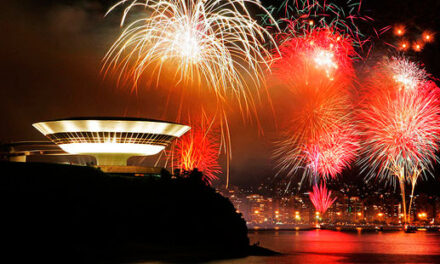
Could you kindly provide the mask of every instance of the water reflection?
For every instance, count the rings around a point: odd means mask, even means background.
[[[251,232],[249,235],[251,243],[260,242],[261,246],[283,253],[285,255],[273,257],[250,257],[242,259],[214,262],[212,263],[440,263],[440,233],[419,232],[411,234],[400,232],[385,232],[371,233],[355,232],[351,233],[325,230],[314,230],[310,231],[279,231],[275,232],[267,231]]]

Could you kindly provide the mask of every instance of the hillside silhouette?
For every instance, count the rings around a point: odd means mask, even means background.
[[[1,176],[2,212],[4,223],[2,227],[2,241],[7,243],[6,252],[18,262],[27,258],[32,259],[59,260],[63,262],[70,262],[104,260],[105,262],[136,261],[143,260],[186,261],[190,262],[221,258],[240,257],[248,254],[249,246],[246,224],[242,216],[238,214],[230,201],[202,182],[200,172],[190,172],[188,177],[172,179],[167,171],[163,171],[163,178],[122,176],[105,174],[96,168],[56,164],[1,162],[0,166]]]

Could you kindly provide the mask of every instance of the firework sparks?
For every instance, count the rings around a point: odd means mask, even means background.
[[[313,191],[309,193],[309,197],[316,210],[317,211],[321,213],[321,215],[325,214],[325,213],[331,206],[335,201],[337,197],[333,198],[331,196],[332,192],[328,190],[325,184],[320,184],[319,187],[316,185],[313,186]]]
[[[422,42],[417,41],[413,43],[413,47],[412,45],[414,51],[416,52],[420,52],[422,51],[424,47],[424,43]]]
[[[422,34],[422,38],[424,42],[429,43],[433,42],[434,40],[434,33],[433,33],[429,31],[424,31]]]
[[[406,52],[410,50],[417,53],[422,52],[426,44],[434,42],[434,32],[427,30],[421,32],[417,32],[419,27],[415,26],[409,27],[408,33],[404,25],[395,25],[394,28],[394,35],[397,39],[395,46],[397,50]],[[408,39],[412,41],[410,43]]]
[[[271,17],[267,17],[263,16],[263,22],[270,27],[275,24],[280,26],[287,34],[295,37],[308,35],[314,31],[325,28],[330,29],[345,37],[352,39],[353,45],[361,51],[363,50],[367,43],[371,43],[371,35],[380,35],[387,31],[388,27],[382,29],[378,31],[371,26],[373,20],[372,18],[361,14],[361,1],[332,1],[310,0],[283,0],[279,6],[272,6],[268,8],[274,16],[281,18],[277,21],[273,21]],[[361,32],[359,24],[362,24],[364,29],[368,29],[370,34],[365,34]],[[371,49],[371,44],[370,47],[366,49],[368,53]]]
[[[274,154],[278,162],[278,170],[285,171],[292,176],[297,170],[303,170],[303,177],[310,177],[311,182],[317,182],[319,178],[326,179],[335,177],[342,172],[343,169],[348,167],[354,159],[359,148],[356,134],[348,116],[341,116],[337,108],[335,110],[330,102],[325,106],[329,109],[327,111],[323,105],[317,107],[323,108],[323,114],[331,116],[331,118],[336,118],[332,115],[333,111],[341,117],[338,121],[333,121],[328,119],[320,120],[315,120],[311,117],[306,115],[306,123],[300,127],[302,120],[292,119],[290,128],[285,132],[284,139],[277,142],[277,147]],[[323,127],[310,124],[310,122],[323,122],[328,123]],[[317,113],[317,116],[326,117]]]
[[[211,184],[213,180],[218,179],[217,175],[222,172],[218,161],[220,148],[219,140],[215,133],[206,129],[199,127],[191,129],[187,134],[180,138],[177,142],[173,152],[170,153],[175,167],[183,171],[190,171],[197,169],[203,173],[203,179],[206,183]]]
[[[405,35],[406,31],[406,29],[404,25],[395,25],[393,31],[394,35],[400,37]]]
[[[429,80],[426,72],[404,58],[392,58],[379,66],[370,78],[363,101],[363,109],[360,115],[363,152],[365,156],[361,161],[365,168],[370,168],[369,178],[377,175],[382,179],[391,181],[398,180],[401,189],[406,221],[406,205],[404,199],[404,186],[406,181],[412,181],[414,186],[421,169],[429,172],[433,162],[437,160],[436,153],[439,147],[438,142],[440,131],[440,121],[439,90],[435,83]],[[417,175],[415,181],[411,180],[412,175]]]
[[[410,47],[410,43],[406,40],[401,40],[398,45],[398,49],[401,51],[407,51]]]
[[[393,59],[385,66],[388,71],[386,74],[389,74],[389,76],[392,76],[396,83],[398,91],[413,92],[421,86],[422,86],[426,79],[427,75],[426,71],[422,69],[414,63],[406,59]]]

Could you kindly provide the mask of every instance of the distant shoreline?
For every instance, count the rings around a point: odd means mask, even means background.
[[[272,231],[301,231],[320,230],[318,229],[325,230],[329,230],[343,232],[398,232],[404,230],[403,226],[385,226],[375,225],[363,226],[359,225],[349,226],[343,226],[339,225],[335,226],[321,225],[319,228],[314,226],[285,227],[248,227],[248,232]],[[440,232],[440,226],[433,226],[431,227],[416,227],[416,231]]]

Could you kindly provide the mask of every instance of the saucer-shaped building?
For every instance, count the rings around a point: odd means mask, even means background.
[[[90,155],[95,157],[97,161],[97,165],[110,165],[125,166],[129,157],[136,156],[144,156],[155,155],[164,149],[175,139],[181,136],[191,128],[185,125],[163,121],[147,119],[129,118],[118,118],[89,117],[85,118],[74,118],[46,121],[32,124],[34,127],[69,154]]]

